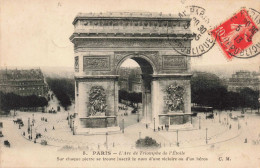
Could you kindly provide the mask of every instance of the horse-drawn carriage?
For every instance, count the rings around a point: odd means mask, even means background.
[[[7,140],[5,140],[4,143],[5,146],[10,148],[10,142]]]

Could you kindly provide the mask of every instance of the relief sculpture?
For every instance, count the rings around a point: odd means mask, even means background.
[[[83,65],[83,69],[86,70],[110,70],[110,63],[109,56],[93,56],[89,57],[85,56],[84,58]]]
[[[101,86],[93,86],[90,91],[89,98],[90,112],[90,116],[101,115],[105,115],[107,105],[106,102],[106,96],[104,88]]]
[[[167,70],[168,69],[186,69],[186,61],[185,57],[181,56],[163,56],[163,69]]]
[[[184,86],[180,86],[175,83],[170,85],[169,85],[166,90],[166,94],[167,94],[166,98],[165,103],[169,111],[169,112],[178,111],[183,111],[184,109],[184,98],[183,98],[185,91],[183,87]]]

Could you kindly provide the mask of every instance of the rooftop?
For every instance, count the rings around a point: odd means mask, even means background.
[[[0,72],[0,80],[41,80],[43,79],[43,75],[40,69],[30,69],[26,70],[10,69],[1,69]]]
[[[116,12],[94,13],[90,12],[92,13],[78,13],[73,22],[74,25],[78,19],[128,19],[132,20],[136,19],[143,20],[143,19],[150,20],[190,20],[189,16],[184,17],[180,18],[179,16],[169,13],[171,14],[165,14],[154,12]]]

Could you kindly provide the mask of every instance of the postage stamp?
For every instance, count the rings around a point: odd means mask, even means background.
[[[183,39],[184,39],[183,43],[179,41],[175,41],[178,45],[178,47],[173,47],[174,50],[180,54],[183,55],[191,57],[196,57],[201,56],[206,53],[213,47],[215,43],[215,39],[212,39],[211,35],[209,30],[212,29],[209,18],[206,14],[206,10],[202,7],[192,5],[194,6],[186,6],[184,10],[179,12],[178,14],[179,18],[181,18],[185,16],[189,16],[191,19],[190,24],[184,26],[184,29],[190,29],[192,33],[192,35],[188,34],[183,35]],[[191,37],[189,36],[193,36],[194,39],[191,42],[191,47],[185,47],[184,42],[185,44],[185,39],[187,39]]]
[[[258,43],[253,49],[249,48],[253,43],[252,40],[253,37],[259,29],[258,28],[256,24],[250,16],[248,12],[245,8],[242,8],[241,10],[232,17],[211,31],[213,37],[216,38],[217,43],[218,43],[225,55],[228,59],[232,59],[233,57],[237,57],[250,58],[257,55],[259,52],[257,48]],[[250,49],[246,51],[246,55],[244,50],[247,49],[248,48]],[[237,55],[241,54],[242,55],[238,56]]]

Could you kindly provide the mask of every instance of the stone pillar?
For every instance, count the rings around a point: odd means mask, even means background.
[[[118,110],[117,107],[118,95],[117,80],[117,76],[96,76],[77,78],[76,79],[78,82],[78,87],[79,95],[77,100],[78,106],[77,111],[78,113],[79,127],[84,128],[101,128],[114,127],[118,126],[117,119],[117,114]],[[103,102],[105,103],[100,106],[95,106],[95,110],[94,110],[94,106],[90,104],[92,94],[94,98],[101,96],[105,97]],[[100,111],[95,111],[96,109],[102,109],[105,105],[106,107],[104,112]],[[100,103],[100,98],[94,101],[96,104]],[[92,112],[94,111],[97,113]]]
[[[156,80],[152,80],[151,85],[151,92],[152,92],[151,96],[152,112],[150,117],[149,115],[151,121],[154,122],[154,117],[155,119],[155,128],[157,128],[159,124],[159,117],[161,104],[162,98],[160,97],[160,93],[159,82]],[[152,126],[153,128],[153,124],[154,124],[153,122]]]

